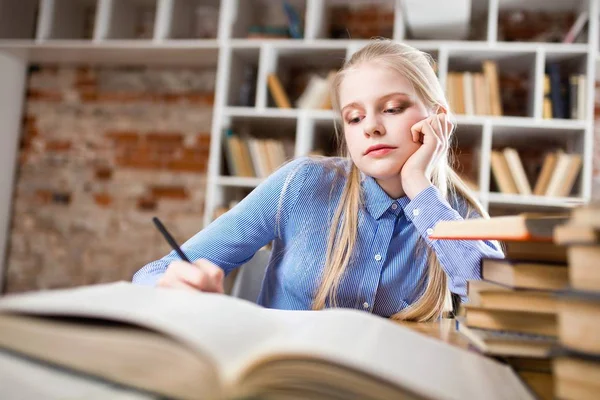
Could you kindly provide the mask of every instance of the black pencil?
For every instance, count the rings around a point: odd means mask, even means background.
[[[153,221],[156,226],[170,245],[177,253],[181,259],[191,264],[191,262],[183,252],[177,243],[157,217],[153,217]]]

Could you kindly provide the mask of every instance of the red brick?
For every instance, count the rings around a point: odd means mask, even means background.
[[[79,96],[82,102],[94,102],[98,101],[98,93],[94,90],[79,90]]]
[[[153,145],[182,146],[183,144],[184,138],[181,133],[167,133],[155,132],[151,132],[144,135],[146,140],[149,145]]]
[[[36,200],[40,203],[44,204],[48,204],[52,202],[53,197],[53,193],[51,190],[43,189],[38,189],[35,194],[36,198]]]
[[[60,152],[65,152],[71,149],[72,144],[71,141],[65,140],[50,140],[52,141],[47,141],[45,144],[45,149],[49,151]]]
[[[154,186],[150,188],[151,196],[158,199],[164,198],[184,200],[189,198],[187,191],[183,186]]]
[[[156,210],[158,205],[156,199],[148,196],[144,196],[144,197],[139,198],[137,202],[137,208],[142,211],[151,211]]]
[[[36,89],[29,89],[27,92],[27,96],[28,100],[37,101],[59,102],[63,100],[62,93],[57,91],[50,91],[44,90],[44,91]]]
[[[133,144],[138,143],[140,138],[137,131],[108,131],[106,135],[120,144],[124,143]]]
[[[94,195],[94,200],[96,204],[102,207],[107,207],[111,205],[113,200],[111,196],[105,193],[98,193]]]
[[[210,134],[208,133],[199,133],[196,137],[196,143],[199,147],[203,147],[210,148],[211,138]]]
[[[112,178],[113,171],[111,168],[107,167],[97,167],[95,171],[95,178],[102,181],[108,180]]]
[[[167,164],[167,168],[172,171],[185,172],[206,172],[206,163],[204,160],[200,161],[175,160],[174,160]]]
[[[185,94],[185,100],[186,100],[191,103],[195,104],[204,105],[213,105],[214,103],[214,93],[189,93]]]

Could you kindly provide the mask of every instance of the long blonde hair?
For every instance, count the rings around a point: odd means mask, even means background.
[[[430,55],[407,45],[385,39],[377,39],[368,44],[353,55],[338,72],[333,83],[331,95],[334,108],[340,115],[339,88],[346,71],[369,62],[375,62],[398,72],[408,79],[413,86],[417,95],[428,109],[433,110],[441,106],[447,111],[448,118],[453,119],[448,103],[433,68],[433,62]],[[338,205],[334,214],[329,233],[327,250],[323,274],[313,302],[313,309],[323,309],[327,303],[335,307],[338,287],[352,256],[356,244],[358,227],[358,209],[362,206],[361,173],[353,162]],[[401,320],[426,321],[435,320],[451,309],[451,295],[448,288],[447,277],[434,252],[428,247],[426,253],[428,265],[426,286],[420,298],[409,306],[391,316],[392,319]],[[438,163],[432,173],[431,180],[446,199],[458,194],[464,198],[468,207],[468,213],[475,209],[483,218],[488,216],[471,192],[468,187],[451,168],[449,154]],[[338,140],[343,157],[349,157],[343,135],[336,125]],[[421,251],[427,247],[423,239],[419,238],[416,251]]]

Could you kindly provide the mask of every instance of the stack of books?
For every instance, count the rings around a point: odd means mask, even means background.
[[[558,305],[558,333],[559,345],[552,354],[552,366],[557,397],[563,399],[597,399],[600,392],[600,205],[591,205],[574,209],[568,223],[555,228],[554,240],[567,248],[568,262],[569,289],[560,295]]]
[[[557,343],[558,333],[558,294],[563,292],[569,283],[566,247],[554,243],[554,229],[569,221],[569,214],[529,214],[460,221],[442,221],[436,224],[431,239],[480,240],[498,240],[504,248],[505,259],[483,259],[481,265],[482,281],[468,281],[468,302],[462,304],[457,321],[459,331],[465,335],[476,350],[509,363],[517,373],[541,399],[554,399],[554,388],[551,353]]]

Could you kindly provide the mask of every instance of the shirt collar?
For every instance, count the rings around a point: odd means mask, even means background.
[[[373,177],[368,176],[361,172],[361,183],[364,195],[364,200],[366,208],[373,218],[377,220],[389,209],[396,215],[411,201],[406,195],[396,200],[391,198],[380,186]],[[397,203],[400,207],[395,210],[390,209],[393,203]]]

